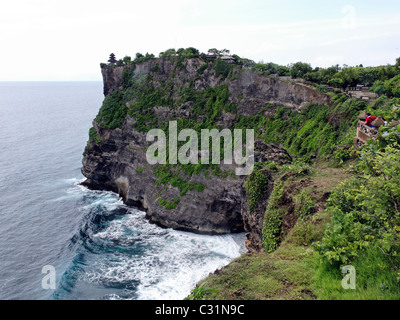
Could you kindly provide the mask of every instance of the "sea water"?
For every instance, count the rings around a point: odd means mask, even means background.
[[[243,234],[216,236],[208,236],[161,228],[146,221],[145,213],[135,208],[125,206],[116,193],[100,191],[92,191],[80,185],[84,178],[81,173],[82,156],[88,137],[88,130],[101,105],[103,98],[101,82],[0,82],[0,299],[184,299],[197,282],[215,270],[222,267],[245,251]],[[42,272],[43,266],[52,266],[54,270],[55,290],[43,285],[48,274]]]

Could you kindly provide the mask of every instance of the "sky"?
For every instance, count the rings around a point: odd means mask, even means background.
[[[100,62],[107,62],[110,53],[114,52],[118,60],[126,55],[134,57],[137,52],[158,54],[170,48],[194,47],[205,53],[211,48],[228,49],[233,54],[259,62],[272,62],[285,65],[299,61],[310,63],[314,67],[327,67],[338,64],[373,66],[391,64],[400,56],[400,0],[329,1],[322,0],[249,0],[245,1],[229,0],[154,0],[150,1],[122,0],[14,0],[2,2],[0,14],[0,58],[2,62],[0,81],[101,81]]]

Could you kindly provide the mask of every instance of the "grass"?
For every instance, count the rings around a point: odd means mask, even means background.
[[[278,248],[274,252],[246,253],[233,261],[227,266],[204,279],[211,288],[215,289],[218,293],[207,293],[207,299],[226,300],[310,300],[319,298],[320,292],[316,284],[316,269],[319,265],[320,258],[318,253],[312,248],[311,244],[321,239],[324,233],[327,224],[330,220],[329,214],[325,211],[326,193],[331,191],[339,180],[344,179],[346,175],[341,168],[331,167],[326,162],[315,165],[306,175],[293,174],[286,179],[284,197],[293,197],[293,201],[300,195],[315,203],[315,212],[298,220],[292,229],[288,231]],[[291,204],[285,203],[280,207],[288,209]],[[295,210],[301,211],[302,207],[294,205]],[[279,173],[275,171],[274,178],[278,177]],[[283,174],[288,174],[284,169]]]
[[[285,184],[285,192],[304,186],[298,191],[293,191],[286,196],[293,197],[293,201],[301,202],[299,197],[307,198],[307,203],[315,203],[314,212],[301,219],[299,218],[294,226],[287,234],[275,252],[246,253],[233,261],[227,266],[215,272],[204,279],[209,287],[216,290],[206,295],[207,299],[214,300],[396,300],[400,299],[400,257],[391,256],[383,254],[379,248],[370,248],[361,253],[351,264],[356,269],[356,290],[342,288],[342,280],[344,276],[341,272],[342,264],[331,264],[322,258],[312,246],[314,242],[319,241],[324,235],[326,227],[331,221],[329,211],[325,210],[327,197],[337,184],[348,176],[344,169],[325,162],[315,165],[308,175],[289,178]],[[281,204],[281,208],[288,209],[288,203]],[[273,177],[278,177],[276,171]]]
[[[255,254],[247,253],[235,260],[226,267],[220,270],[206,278],[208,285],[220,293],[218,294],[213,293],[208,296],[209,299],[226,300],[287,300],[300,299],[305,300],[314,299],[314,295],[312,289],[312,281],[314,274],[313,264],[317,253],[310,247],[285,242],[274,253],[259,253]]]
[[[315,276],[315,283],[316,293],[319,299],[328,300],[400,300],[400,285],[398,280],[400,276],[397,269],[399,265],[399,257],[391,257],[383,254],[377,249],[369,248],[354,261],[350,264],[356,269],[356,286],[355,290],[344,290],[341,285],[342,277],[339,267],[324,263],[316,268],[317,272]]]

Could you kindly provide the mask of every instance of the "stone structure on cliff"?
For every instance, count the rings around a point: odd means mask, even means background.
[[[379,127],[380,127],[385,124],[385,122],[382,117],[378,117],[376,120],[371,123],[373,127],[365,125],[365,121],[367,117],[366,111],[363,111],[358,117],[359,121],[357,123],[357,130],[356,135],[353,139],[353,143],[356,147],[360,147],[365,144],[368,140],[373,139],[376,137],[379,131]]]

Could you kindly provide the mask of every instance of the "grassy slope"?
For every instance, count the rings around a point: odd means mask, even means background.
[[[275,252],[269,254],[265,253],[247,253],[238,258],[227,266],[210,275],[205,279],[207,286],[217,290],[218,294],[214,293],[206,295],[207,299],[236,300],[236,299],[263,300],[269,299],[276,300],[282,299],[286,300],[295,299],[316,299],[319,295],[319,290],[316,286],[316,268],[319,261],[318,255],[309,244],[320,239],[323,234],[330,217],[324,210],[327,193],[331,192],[339,182],[347,177],[342,168],[331,167],[326,164],[318,164],[310,175],[306,176],[290,178],[286,184],[286,189],[293,191],[293,187],[304,188],[316,204],[316,212],[306,221],[298,221]]]
[[[342,286],[343,276],[339,265],[332,265],[322,260],[320,255],[315,251],[311,244],[321,239],[330,220],[330,215],[326,209],[326,200],[329,194],[342,181],[348,177],[344,169],[330,166],[326,164],[317,164],[309,175],[289,178],[285,183],[286,200],[292,197],[295,204],[298,192],[305,190],[315,204],[315,212],[303,221],[298,219],[294,226],[287,234],[277,250],[271,253],[248,253],[244,254],[225,267],[217,271],[201,281],[219,293],[206,293],[205,299],[216,300],[308,300],[312,299],[331,300],[400,300],[400,272],[396,278],[392,270],[399,266],[398,258],[389,256],[369,249],[362,253],[350,264],[356,268],[356,290],[345,290]],[[289,210],[288,203],[281,202],[282,210]]]

